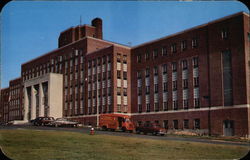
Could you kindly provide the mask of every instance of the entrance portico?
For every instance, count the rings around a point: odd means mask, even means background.
[[[24,121],[28,121],[40,116],[48,116],[56,118],[62,117],[62,113],[63,107],[62,109],[63,93],[63,78],[62,74],[50,73],[49,73],[42,76],[31,79],[24,82]]]

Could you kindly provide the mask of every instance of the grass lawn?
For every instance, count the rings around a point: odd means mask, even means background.
[[[249,151],[249,147],[234,146],[209,144],[189,142],[172,141],[164,140],[165,141],[146,139],[140,139],[125,137],[102,135],[91,135],[78,133],[58,131],[21,130],[0,130],[0,144],[5,154],[14,160],[84,160],[89,159],[93,160],[97,159],[102,160],[137,160],[178,159],[236,159],[244,156]]]

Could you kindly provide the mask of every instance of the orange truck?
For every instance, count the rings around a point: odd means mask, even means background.
[[[99,118],[99,127],[100,127],[104,130],[108,130],[108,129],[113,131],[118,130],[122,130],[124,132],[126,131],[133,132],[134,128],[135,129],[134,125],[130,119],[130,116],[119,114],[101,114]]]

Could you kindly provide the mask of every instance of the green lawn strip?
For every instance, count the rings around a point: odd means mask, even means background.
[[[245,139],[237,137],[230,137],[214,136],[207,136],[191,135],[181,135],[173,134],[169,134],[166,136],[176,137],[191,138],[207,139],[214,140],[218,140],[232,142],[240,142],[249,143],[250,145],[250,141],[249,139]]]
[[[160,140],[144,139],[138,138],[103,135],[92,135],[77,133],[60,131],[47,131],[25,130],[0,130],[0,144],[5,153],[14,160],[27,160],[31,159],[42,160],[49,160],[47,159],[60,160],[96,159],[109,160],[115,159],[124,160],[138,160],[155,159],[153,160],[162,159],[234,159],[239,158],[246,154],[249,149],[248,147],[240,146],[218,145],[192,142],[186,142],[167,140],[162,141]]]

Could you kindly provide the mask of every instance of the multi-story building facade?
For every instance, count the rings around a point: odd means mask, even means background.
[[[22,89],[22,93],[13,93],[19,96],[20,102],[8,101],[9,111],[14,110],[13,114],[26,120],[32,119],[39,116],[71,117],[85,124],[96,124],[98,114],[113,113],[124,113],[132,116],[133,121],[137,124],[152,122],[158,123],[170,131],[180,130],[195,131],[207,134],[232,135],[242,136],[250,135],[250,67],[249,44],[250,40],[249,29],[249,15],[242,12],[165,37],[133,47],[126,46],[107,41],[102,39],[102,20],[97,18],[92,21],[92,25],[85,25],[70,28],[60,34],[58,42],[58,49],[23,64],[18,87]],[[10,92],[14,85],[10,84]],[[4,104],[1,99],[1,108]],[[6,89],[2,91],[7,93]],[[5,112],[1,112],[3,116]]]

